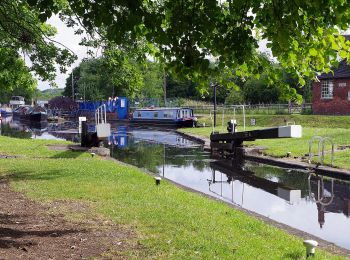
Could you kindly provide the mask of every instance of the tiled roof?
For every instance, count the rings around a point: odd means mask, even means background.
[[[333,71],[334,72],[324,73],[318,76],[318,78],[319,80],[332,79],[346,78],[350,78],[350,65],[348,64],[347,64],[346,60],[342,60],[339,64],[338,68],[334,68]]]

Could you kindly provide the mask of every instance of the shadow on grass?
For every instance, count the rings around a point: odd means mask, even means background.
[[[304,257],[304,255],[299,251],[297,252],[290,252],[286,254],[283,255],[282,259],[303,259]]]
[[[49,238],[62,237],[72,234],[85,233],[87,230],[69,229],[62,229],[40,230],[28,230],[28,231],[10,228],[0,228],[0,248],[7,248],[25,246],[29,246],[37,244],[32,242],[24,241],[15,241],[18,239],[22,238],[45,237]]]
[[[7,175],[6,177],[11,181],[15,181],[32,180],[52,180],[67,176],[67,171],[63,172],[62,170],[47,170],[43,173],[39,173],[34,171],[26,171],[24,170],[20,171],[16,171]]]
[[[63,151],[52,156],[49,158],[58,159],[66,159],[73,158],[71,159],[77,158],[81,156],[86,152],[82,151],[75,151],[65,150],[67,151]]]

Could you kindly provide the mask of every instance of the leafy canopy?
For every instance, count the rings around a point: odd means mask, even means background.
[[[12,95],[19,95],[24,96],[26,100],[30,99],[34,93],[37,83],[25,65],[23,60],[21,59],[16,51],[9,49],[0,48],[0,103],[7,105]]]
[[[53,40],[52,38],[56,33],[56,29],[49,25],[42,22],[40,19],[46,20],[47,12],[39,13],[40,6],[31,6],[34,2],[22,0],[0,0],[0,48],[19,52],[29,57],[31,70],[33,71],[44,80],[47,80],[54,84],[56,69],[57,65],[63,73],[70,64],[75,60],[75,55],[66,48]],[[48,1],[50,4],[50,9],[56,12],[64,9],[67,1]]]
[[[320,71],[328,71],[335,62],[338,54],[341,58],[350,58],[350,43],[340,36],[341,32],[349,27],[350,19],[350,6],[346,0],[334,0],[330,1],[312,0],[308,1],[300,0],[229,0],[225,1],[211,0],[163,0],[159,1],[147,0],[120,0],[110,1],[66,0],[73,14],[77,16],[85,28],[92,31],[96,28],[102,28],[106,35],[107,39],[118,45],[128,42],[144,39],[152,46],[148,51],[158,59],[166,61],[169,67],[179,73],[187,74],[194,78],[210,78],[213,73],[235,69],[235,73],[241,77],[259,73],[259,67],[263,64],[256,57],[259,40],[266,40],[274,55],[283,67],[287,68],[297,76],[303,85],[303,76],[313,77]],[[52,0],[28,0],[29,4],[40,11],[40,17],[43,21],[59,11],[58,1]],[[215,61],[216,66],[210,66],[210,58]]]

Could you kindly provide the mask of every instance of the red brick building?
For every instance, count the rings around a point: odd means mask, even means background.
[[[319,82],[313,82],[312,89],[312,106],[314,114],[335,115],[350,115],[350,65],[347,64],[346,61],[341,61],[338,68],[332,72],[318,76]]]

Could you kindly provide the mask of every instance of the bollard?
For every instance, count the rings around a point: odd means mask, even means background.
[[[161,177],[156,177],[154,178],[155,180],[156,185],[160,185],[161,179]]]
[[[314,256],[315,254],[315,249],[318,245],[318,242],[314,240],[304,240],[304,242],[303,243],[306,248],[306,255],[307,257]]]

